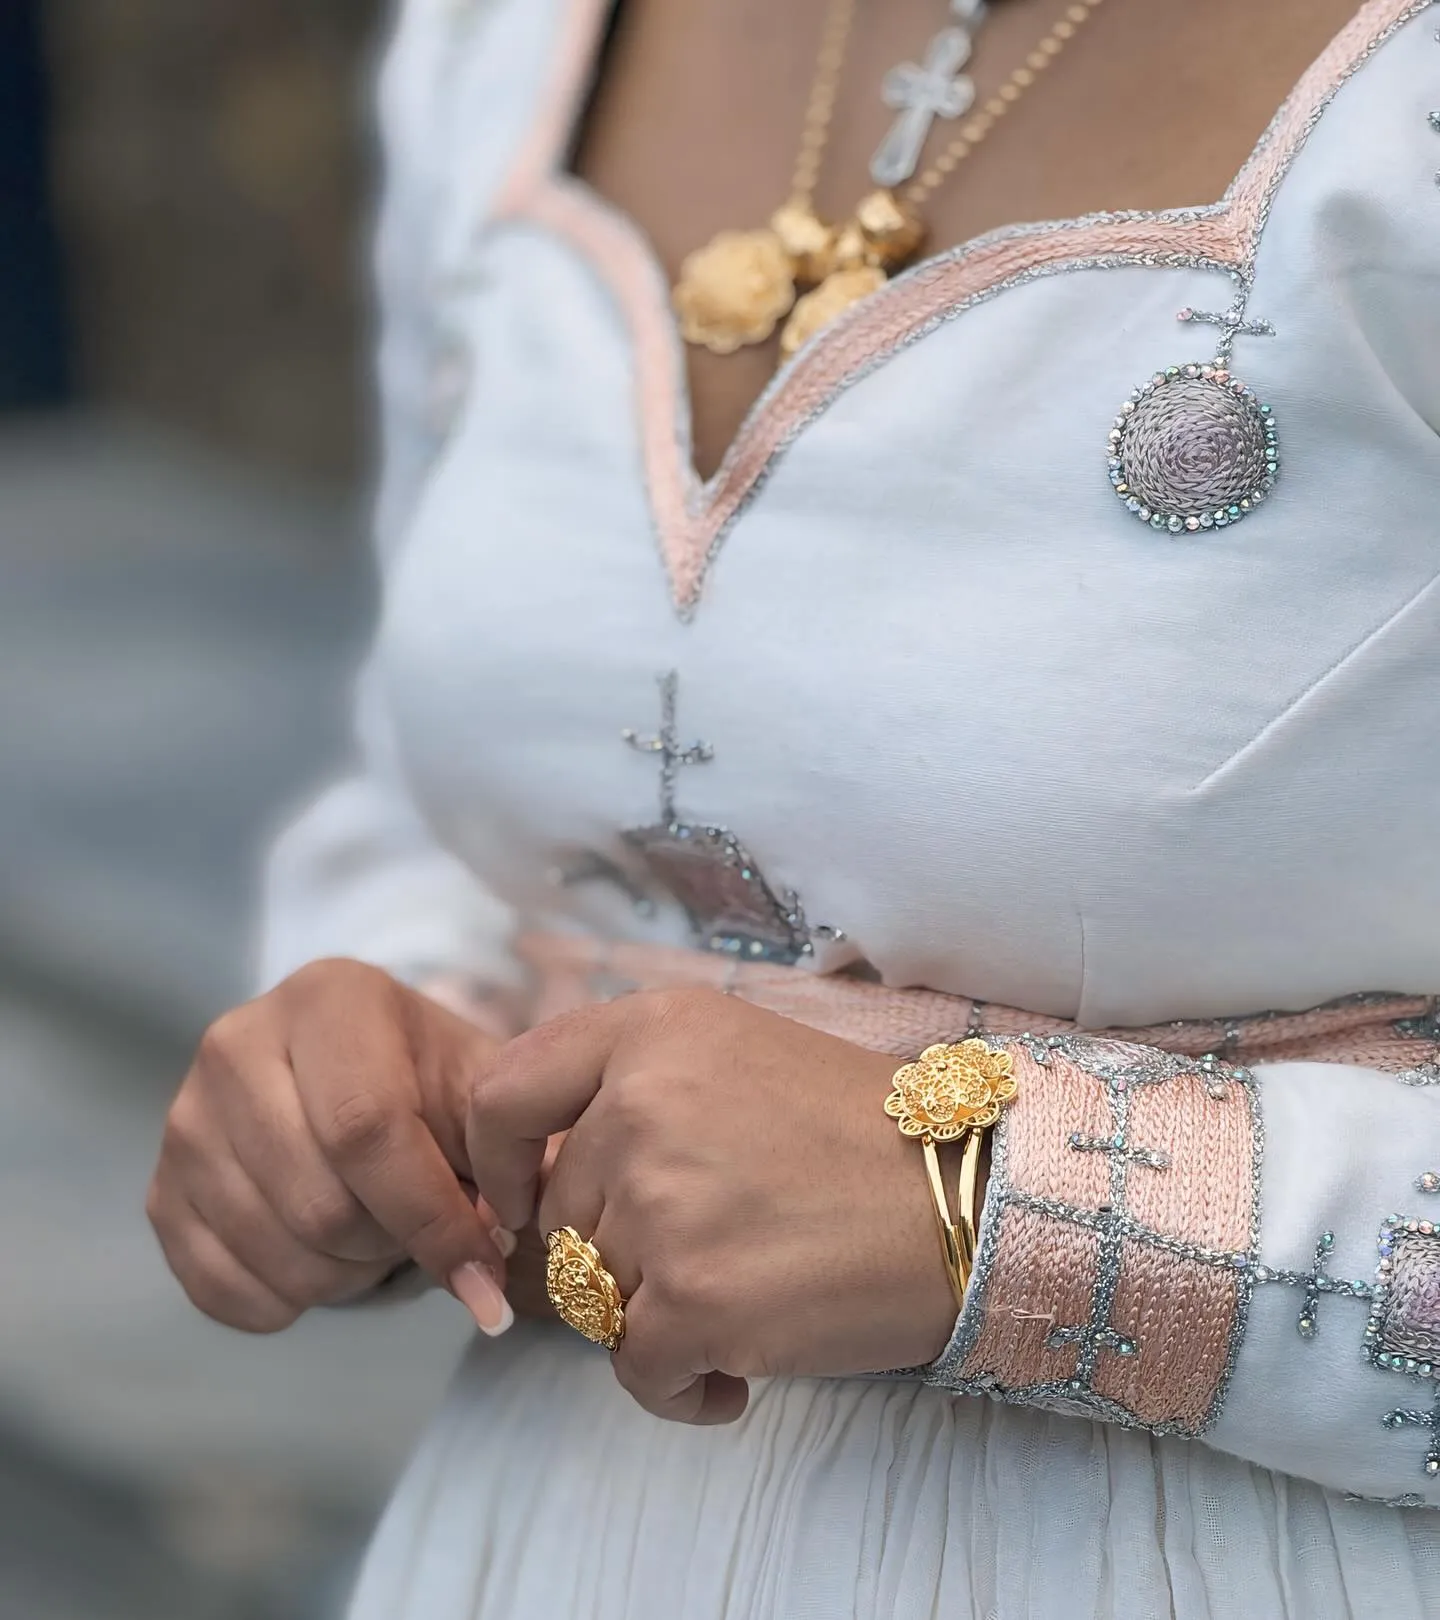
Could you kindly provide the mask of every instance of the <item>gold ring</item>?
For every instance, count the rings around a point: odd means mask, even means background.
[[[549,1232],[545,1238],[547,1253],[546,1286],[549,1299],[562,1320],[585,1338],[613,1352],[617,1350],[625,1334],[625,1306],[616,1280],[604,1265],[596,1248],[568,1225]]]

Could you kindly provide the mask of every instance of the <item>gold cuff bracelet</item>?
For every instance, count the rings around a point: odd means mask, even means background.
[[[978,1176],[985,1129],[992,1127],[1018,1091],[1011,1054],[975,1037],[956,1044],[931,1046],[894,1074],[892,1091],[884,1103],[886,1114],[897,1120],[903,1136],[919,1139],[947,1274],[958,1308],[962,1308],[974,1262],[978,1220]],[[952,1216],[942,1177],[937,1144],[965,1140],[959,1179],[959,1214]]]

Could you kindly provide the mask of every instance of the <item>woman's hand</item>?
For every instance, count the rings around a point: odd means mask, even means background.
[[[409,1258],[450,1287],[487,1333],[502,1332],[512,1318],[502,1290],[512,1237],[482,1217],[461,1178],[469,1175],[464,1138],[468,1094],[500,1043],[468,1021],[366,964],[339,960],[312,963],[267,994],[227,1014],[209,1028],[171,1109],[146,1207],[170,1266],[197,1307],[221,1322],[250,1332],[277,1332],[311,1306],[340,1302],[364,1293]]]
[[[618,1378],[644,1407],[659,1416],[694,1422],[731,1421],[745,1409],[747,1376],[853,1374],[927,1363],[945,1346],[955,1315],[917,1146],[904,1140],[882,1109],[896,1062],[713,991],[635,995],[555,1020],[511,1041],[479,1077],[471,1102],[468,1142],[475,1183],[503,1223],[522,1227],[532,1215],[547,1137],[570,1128],[539,1201],[542,1232],[567,1224],[592,1239],[627,1300],[625,1337],[613,1360]]]

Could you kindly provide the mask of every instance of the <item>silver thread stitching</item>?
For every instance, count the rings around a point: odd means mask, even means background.
[[[1111,1155],[1110,1208],[1092,1212],[1015,1189],[1009,1173],[1009,1121],[1003,1117],[994,1136],[991,1172],[972,1282],[951,1340],[936,1362],[921,1373],[927,1382],[964,1393],[981,1394],[1012,1404],[1041,1404],[1157,1434],[1201,1434],[1218,1420],[1244,1333],[1253,1286],[1251,1271],[1258,1248],[1263,1124],[1253,1075],[1241,1068],[1205,1076],[1202,1064],[1151,1048],[1126,1048],[1119,1043],[1071,1035],[1018,1038],[1043,1067],[1056,1051],[1107,1085],[1116,1136],[1125,1137],[1132,1084],[1164,1084],[1182,1074],[1199,1074],[1205,1081],[1237,1088],[1251,1110],[1253,1132],[1251,1241],[1245,1254],[1213,1250],[1146,1229],[1124,1208],[1128,1161],[1121,1153]],[[1180,1256],[1232,1271],[1237,1281],[1236,1313],[1226,1363],[1209,1410],[1198,1425],[1142,1422],[1133,1411],[1093,1390],[1094,1369],[1103,1350],[1132,1355],[1139,1349],[1110,1322],[1121,1266],[1122,1245],[1127,1240],[1150,1244]],[[1100,1233],[1100,1254],[1088,1323],[1056,1326],[1048,1337],[1051,1347],[1073,1342],[1079,1346],[1076,1370],[1069,1378],[1012,1389],[990,1375],[966,1380],[960,1371],[978,1339],[1004,1221],[1010,1208],[1030,1208]],[[1221,1067],[1209,1058],[1212,1072]]]

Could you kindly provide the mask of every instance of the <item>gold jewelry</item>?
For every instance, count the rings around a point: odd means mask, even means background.
[[[813,200],[856,7],[856,0],[830,0],[811,86],[788,201],[772,215],[769,227],[748,231],[723,231],[684,259],[672,296],[685,341],[722,355],[767,339],[795,303],[797,278],[809,283],[821,281],[833,267],[834,232],[814,215]]]
[[[917,253],[926,235],[920,208],[1046,71],[1103,0],[1074,0],[994,94],[963,125],[959,133],[899,195],[883,187],[863,197],[850,221],[838,230],[822,222],[814,212],[814,193],[826,147],[857,0],[831,0],[825,21],[788,200],[772,216],[766,229],[722,232],[684,260],[672,297],[685,341],[722,355],[767,339],[788,313],[781,337],[781,353],[788,358],[852,304],[876,290]],[[796,300],[801,285],[815,289]]]
[[[584,1337],[612,1352],[618,1349],[625,1333],[625,1306],[617,1282],[604,1265],[597,1249],[568,1225],[547,1233],[546,1292],[560,1319]]]
[[[901,1067],[893,1078],[894,1088],[884,1103],[886,1114],[897,1120],[903,1136],[919,1139],[947,1274],[958,1307],[962,1308],[976,1254],[978,1175],[985,1130],[997,1123],[1003,1109],[1018,1093],[1011,1054],[973,1037],[957,1044],[929,1046],[916,1061]],[[936,1145],[964,1139],[964,1144],[959,1181],[959,1213],[952,1217]]]

